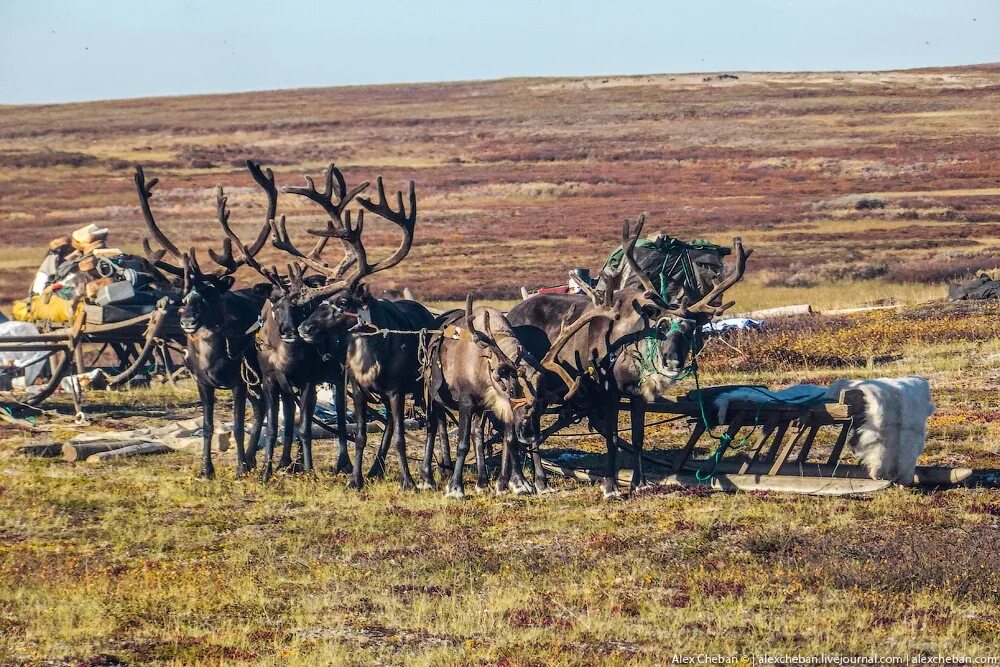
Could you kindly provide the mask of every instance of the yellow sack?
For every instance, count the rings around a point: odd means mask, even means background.
[[[63,323],[73,321],[72,302],[55,295],[50,296],[48,303],[44,303],[42,296],[36,295],[31,297],[30,302],[23,300],[14,301],[12,309],[13,320],[30,322],[48,320],[52,322]]]

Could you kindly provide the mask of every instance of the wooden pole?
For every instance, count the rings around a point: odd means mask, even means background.
[[[175,450],[167,446],[162,444],[150,442],[142,442],[123,447],[102,452],[92,454],[86,458],[85,462],[91,464],[104,462],[133,456],[146,455],[169,453]]]
[[[86,460],[90,456],[99,453],[111,451],[138,444],[139,441],[133,440],[97,440],[99,441],[81,442],[67,442],[62,447],[62,454],[65,461],[74,462]]]

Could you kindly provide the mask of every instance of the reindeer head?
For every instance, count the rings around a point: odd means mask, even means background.
[[[518,341],[505,317],[500,311],[490,308],[481,308],[474,313],[471,294],[466,301],[465,327],[480,350],[487,379],[492,389],[493,399],[491,408],[498,418],[513,429],[515,437],[524,444],[533,445],[539,441],[541,408],[545,405],[540,399],[540,385],[545,371],[531,355]]]
[[[232,288],[235,279],[230,275],[205,274],[201,270],[197,261],[194,249],[182,255],[183,271],[183,295],[179,312],[181,330],[190,335],[202,328],[215,331],[223,328],[226,323],[223,302],[224,295]]]

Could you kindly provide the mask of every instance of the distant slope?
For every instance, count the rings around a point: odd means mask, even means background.
[[[758,281],[798,271],[823,275],[884,272],[879,263],[917,267],[948,261],[945,251],[973,263],[993,253],[1000,228],[1000,66],[989,66],[873,73],[734,74],[737,78],[700,74],[502,81],[316,89],[75,104],[0,108],[0,296],[21,295],[48,239],[90,221],[113,226],[113,242],[135,249],[142,234],[130,169],[137,162],[162,181],[153,203],[163,227],[187,243],[204,246],[216,239],[213,186],[225,184],[240,231],[249,237],[262,218],[263,202],[240,164],[249,156],[275,168],[280,184],[299,184],[303,173],[320,175],[327,161],[336,161],[353,183],[383,174],[389,187],[402,188],[409,178],[417,181],[420,213],[416,245],[409,261],[379,281],[385,287],[411,286],[420,296],[456,298],[475,288],[485,295],[514,296],[517,286],[556,283],[574,266],[597,266],[617,241],[620,219],[646,210],[652,229],[724,242],[737,233],[759,248],[752,269]],[[278,203],[294,229],[303,229],[319,220],[318,210],[289,195]],[[390,230],[373,226],[371,243],[387,251],[395,238]],[[873,208],[858,208],[859,197],[872,192]]]

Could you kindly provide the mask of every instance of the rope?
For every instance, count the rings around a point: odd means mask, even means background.
[[[261,383],[261,378],[250,365],[248,359],[244,355],[240,368],[241,378],[247,386],[248,390],[256,399],[262,399],[262,393],[256,389]]]

